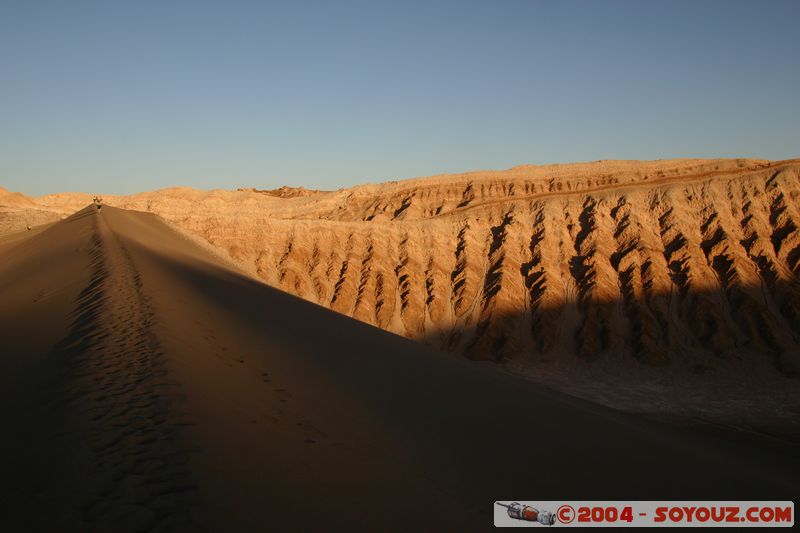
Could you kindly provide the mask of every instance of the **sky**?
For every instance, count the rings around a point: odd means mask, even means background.
[[[325,189],[442,173],[601,159],[652,159],[682,157],[750,157],[781,159],[800,157],[800,1],[625,0],[341,1],[68,1],[0,0],[0,186],[32,195],[68,191],[124,194],[178,185],[211,188],[302,186]]]

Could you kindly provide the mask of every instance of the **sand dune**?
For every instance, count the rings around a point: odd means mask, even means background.
[[[696,417],[717,422],[784,428],[800,421],[800,394],[796,379],[800,366],[800,201],[800,161],[727,160],[605,161],[583,164],[516,167],[510,170],[439,176],[325,192],[289,189],[274,191],[201,191],[179,188],[105,199],[111,205],[153,212],[235,260],[243,270],[273,286],[372,325],[468,357],[502,362],[505,368],[534,380],[619,408]],[[58,194],[32,199],[36,212],[63,217],[91,201],[88,194]],[[20,227],[25,216],[6,215]]]
[[[0,408],[3,412],[1,521],[4,530],[268,530],[274,528],[297,530],[483,530],[491,525],[491,506],[497,498],[646,499],[785,499],[799,490],[797,447],[783,441],[718,431],[672,427],[624,414],[543,388],[487,365],[444,354],[253,281],[151,214],[104,207],[101,211],[88,207],[60,222],[0,244]],[[496,245],[487,254],[497,258]]]

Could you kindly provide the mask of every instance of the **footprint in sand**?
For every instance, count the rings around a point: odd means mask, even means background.
[[[275,391],[279,399],[282,403],[287,403],[288,399],[292,398],[292,394],[287,391],[288,390],[281,388],[277,388],[279,389],[275,389]]]

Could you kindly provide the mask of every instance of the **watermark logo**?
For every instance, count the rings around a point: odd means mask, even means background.
[[[514,502],[507,504],[500,502],[494,502],[498,505],[505,508],[509,517],[516,520],[532,522],[538,522],[539,524],[551,526],[555,523],[556,519],[555,515],[549,511],[545,510],[540,510],[531,506]]]
[[[494,526],[499,527],[529,527],[550,526],[575,527],[794,527],[794,503],[790,501],[574,501],[522,501],[504,502],[496,501],[494,508]]]

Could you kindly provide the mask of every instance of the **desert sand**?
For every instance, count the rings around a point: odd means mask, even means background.
[[[272,191],[250,189],[201,191],[188,188],[173,188],[127,196],[104,196],[109,205],[155,213],[213,252],[234,262],[246,273],[274,287],[391,332],[475,359],[499,362],[502,369],[539,383],[616,408],[659,416],[678,416],[758,431],[800,431],[800,287],[796,281],[800,270],[800,162],[743,159],[602,162],[520,167],[360,186],[328,192],[286,187]],[[67,193],[30,198],[8,192],[0,195],[0,234],[59,220],[90,203],[91,194]]]
[[[60,221],[79,198],[36,198],[24,211],[50,214],[56,222],[0,238],[0,407],[3,419],[1,529],[94,531],[199,530],[404,530],[467,531],[488,529],[496,499],[788,499],[800,490],[797,445],[786,439],[705,426],[667,423],[625,413],[541,386],[496,364],[445,353],[368,324],[430,332],[440,322],[438,340],[465,347],[475,359],[520,358],[504,348],[511,344],[561,343],[572,334],[574,367],[605,361],[614,348],[607,331],[617,318],[597,303],[624,291],[620,317],[649,316],[660,303],[643,295],[671,279],[685,280],[668,312],[694,328],[691,302],[705,298],[704,313],[713,313],[723,294],[741,294],[739,306],[717,321],[749,319],[782,294],[790,298],[797,286],[780,281],[793,274],[786,250],[760,228],[784,225],[794,216],[797,174],[794,166],[726,162],[699,179],[679,177],[695,163],[674,163],[676,179],[655,189],[626,184],[626,173],[612,179],[616,197],[585,191],[605,187],[594,170],[571,181],[574,193],[549,196],[561,168],[509,171],[532,174],[530,189],[474,184],[468,175],[448,189],[449,177],[285,198],[254,192],[165,191],[108,200],[129,209],[85,207]],[[696,218],[691,196],[761,187],[744,218],[731,225],[733,204],[706,201],[706,218]],[[677,343],[660,355],[647,345],[647,321],[630,333],[640,342],[613,356],[643,366],[681,360]],[[727,292],[696,293],[691,284],[711,281],[718,256],[730,258]],[[261,276],[277,285],[294,284],[298,293],[324,294],[317,305],[252,279],[246,263],[256,249]],[[554,318],[543,311],[579,269],[570,310]],[[788,344],[763,355],[777,380],[793,368]],[[721,333],[687,330],[674,341],[722,347]],[[745,290],[745,276],[763,276],[771,264],[776,278],[755,297]],[[175,224],[194,231],[245,265],[240,268],[175,228]],[[773,331],[775,348],[789,342],[792,322],[786,317]],[[768,259],[765,269],[748,272],[738,266],[759,253]],[[664,194],[666,206],[635,210],[626,205],[652,202]],[[631,268],[630,288],[608,280]],[[629,182],[639,184],[643,166],[633,163]],[[580,255],[583,267],[575,269],[563,257]],[[172,225],[153,213],[170,207]],[[675,261],[689,269],[684,278],[670,266]],[[794,226],[781,242],[797,243]],[[646,271],[667,276],[644,282]],[[598,352],[580,348],[592,339]],[[663,226],[639,218],[663,218]],[[599,264],[616,252],[614,264]],[[580,323],[580,336],[567,328]]]

